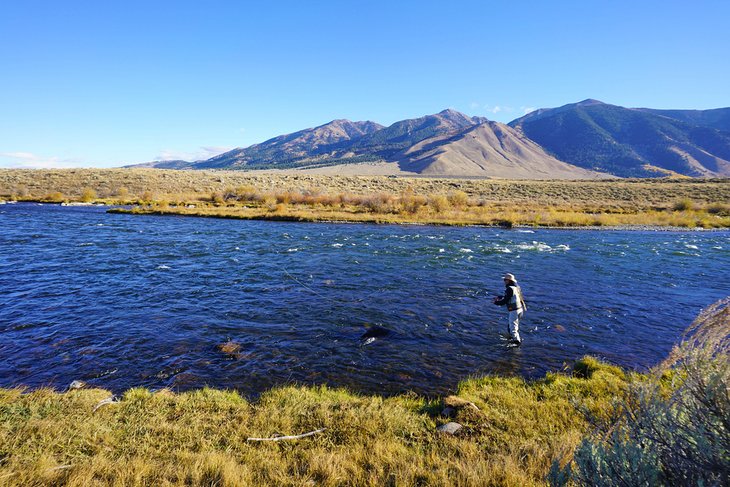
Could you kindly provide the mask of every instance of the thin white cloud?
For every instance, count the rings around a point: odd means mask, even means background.
[[[154,158],[154,161],[161,161],[182,160],[191,162],[208,159],[215,156],[233,149],[232,147],[216,146],[205,146],[193,151],[163,150],[159,155]]]
[[[82,161],[74,159],[62,158],[54,156],[49,157],[27,152],[5,152],[0,154],[0,167],[31,169],[46,169],[83,167],[89,165]]]
[[[514,108],[510,106],[505,105],[501,105],[484,105],[484,108],[486,111],[496,115],[500,113],[510,113],[514,112]]]
[[[34,159],[37,157],[33,154],[28,152],[12,152],[8,153],[4,153],[0,154],[0,156],[19,159],[24,160]]]
[[[529,106],[523,106],[519,108],[522,110],[523,114],[527,114],[536,110],[537,108]]]
[[[480,107],[482,105],[479,103],[475,102],[471,102],[470,105],[470,107],[472,110]]]

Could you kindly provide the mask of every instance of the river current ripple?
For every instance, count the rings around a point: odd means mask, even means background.
[[[471,376],[494,373],[537,377],[588,354],[625,366],[642,370],[662,360],[701,308],[730,294],[730,232],[575,231],[266,222],[105,214],[104,208],[28,204],[0,205],[0,386],[65,387],[74,379],[117,392],[136,386],[182,390],[207,386],[236,389],[251,397],[273,386],[292,383],[346,386],[360,392],[442,394],[454,389],[458,381]],[[505,271],[517,275],[529,305],[521,330],[524,346],[510,349],[500,335],[506,331],[506,311],[491,304],[491,296],[503,291],[500,277]],[[368,326],[385,326],[391,333],[368,343],[359,340]],[[217,345],[232,340],[241,346],[234,356],[221,352]]]

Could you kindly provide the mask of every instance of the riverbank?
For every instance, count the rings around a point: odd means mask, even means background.
[[[519,209],[490,212],[483,211],[471,213],[467,210],[459,213],[452,211],[448,217],[435,214],[406,215],[374,212],[360,212],[356,209],[348,211],[305,210],[294,208],[283,208],[268,210],[258,207],[209,207],[197,208],[161,206],[154,204],[125,208],[112,208],[107,212],[121,214],[171,216],[301,222],[390,224],[405,225],[472,226],[533,229],[576,229],[599,230],[666,231],[708,231],[730,228],[730,218],[718,217],[699,210],[677,214],[656,212],[618,215],[606,215],[556,210],[524,212]]]
[[[336,221],[382,223],[415,223],[419,224],[560,227],[622,227],[645,226],[688,228],[730,228],[730,180],[685,180],[525,181],[418,178],[371,176],[326,176],[280,173],[250,173],[231,171],[182,171],[114,169],[44,171],[0,170],[0,199],[63,203],[100,203],[114,205],[135,205],[134,213],[173,214],[232,218],[300,221]]]
[[[47,390],[0,390],[0,485],[58,484],[67,485],[119,484],[124,485],[481,485],[542,485],[553,461],[565,463],[590,427],[581,410],[589,411],[597,418],[608,419],[613,413],[614,401],[626,393],[630,375],[616,368],[587,357],[576,364],[573,374],[548,374],[544,379],[528,383],[519,378],[488,377],[464,381],[453,396],[432,399],[406,394],[388,398],[320,387],[286,387],[268,391],[253,403],[235,392],[206,389],[177,394],[169,391],[128,390],[115,403],[104,403],[112,394],[99,389],[58,392]],[[250,437],[273,438],[279,435],[295,435],[318,430],[324,430],[305,438],[280,441],[247,441]],[[463,426],[454,436],[436,429],[450,421]]]

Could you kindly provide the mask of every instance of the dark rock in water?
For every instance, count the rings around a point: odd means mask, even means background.
[[[437,428],[438,431],[444,433],[452,435],[456,434],[460,430],[464,427],[460,424],[455,422],[450,422],[445,424],[438,427]]]
[[[223,353],[228,355],[234,358],[239,358],[240,354],[241,345],[233,341],[229,341],[224,343],[217,345],[218,350]]]
[[[456,416],[456,409],[455,409],[451,407],[445,407],[441,412],[441,416],[446,417],[452,418]]]
[[[383,327],[375,325],[367,329],[367,331],[361,336],[361,340],[365,340],[379,338],[389,335],[391,331]]]

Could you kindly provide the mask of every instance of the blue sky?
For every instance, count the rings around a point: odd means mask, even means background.
[[[730,106],[730,36],[727,32],[729,1],[462,1],[224,1],[66,2],[26,0],[3,3],[0,17],[0,167],[102,167],[173,158],[197,159],[340,118],[375,121],[385,125],[450,108],[506,123],[533,108],[552,107],[591,98],[628,107],[707,109]]]

